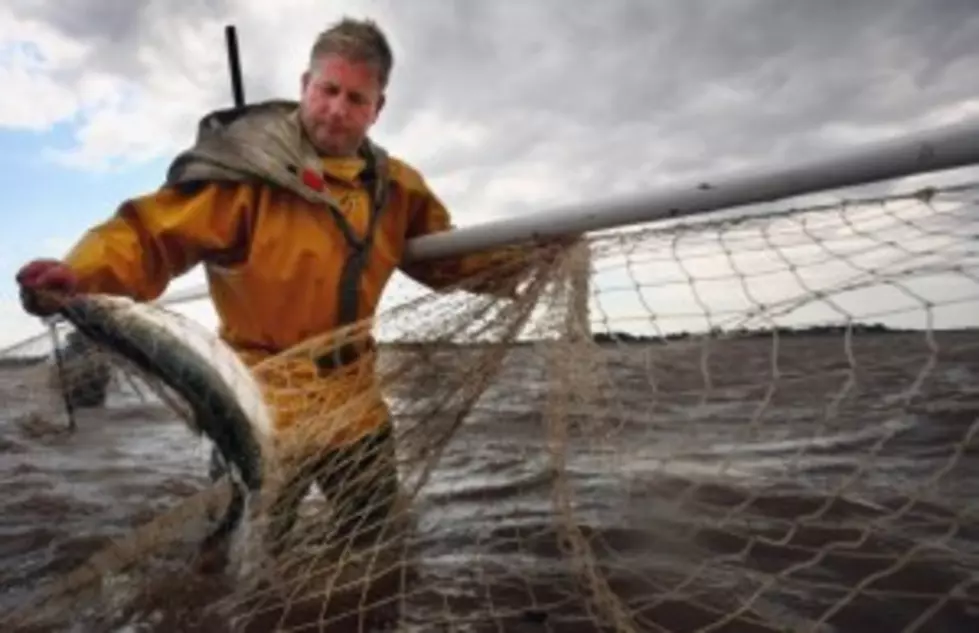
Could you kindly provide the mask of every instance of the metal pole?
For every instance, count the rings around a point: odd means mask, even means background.
[[[536,239],[578,234],[656,220],[699,214],[853,185],[860,185],[893,178],[979,164],[979,120],[974,120],[863,146],[817,160],[800,162],[788,167],[781,165],[720,177],[609,202],[569,207],[452,230],[448,232],[411,239],[406,246],[404,262],[459,255]],[[161,299],[161,303],[175,303],[207,296],[206,289]]]
[[[239,108],[245,106],[245,100],[236,29],[235,25],[226,25],[225,30],[225,37],[231,81],[232,91],[235,107]]]
[[[883,142],[874,143],[821,159],[796,163],[790,166],[778,165],[634,196],[602,203],[574,206],[452,230],[447,233],[414,238],[406,247],[405,262],[463,254],[525,241],[572,235],[650,221],[703,213],[848,186],[970,165],[979,163],[979,118],[963,123],[945,126]]]

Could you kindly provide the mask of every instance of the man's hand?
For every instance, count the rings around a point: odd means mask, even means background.
[[[76,292],[78,283],[77,277],[71,269],[61,261],[50,259],[37,259],[26,264],[17,273],[16,280],[20,288],[20,300],[25,311],[36,316],[48,316],[58,310],[63,299],[71,296]]]

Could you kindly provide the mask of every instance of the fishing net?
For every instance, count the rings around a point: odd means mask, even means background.
[[[223,573],[197,547],[233,499],[228,478],[208,479],[157,504],[147,518],[80,552],[47,546],[42,572],[4,581],[9,593],[3,630],[320,631],[966,631],[979,621],[976,433],[979,428],[979,335],[973,329],[979,295],[978,188],[968,184],[802,206],[770,207],[589,234],[571,246],[528,248],[516,294],[485,293],[488,278],[475,278],[442,292],[425,292],[384,310],[375,321],[310,341],[284,354],[248,361],[280,429],[261,494],[250,500]],[[5,353],[5,371],[20,377],[9,401],[16,428],[64,428],[66,393],[82,385],[99,393],[74,405],[108,414],[126,392],[175,417],[187,415],[187,405],[150,375],[77,341],[56,382],[54,360],[30,361],[49,337],[42,333]],[[371,331],[378,343],[348,364],[321,371],[317,359],[346,342],[362,345]],[[289,490],[306,497],[290,532],[282,521]]]

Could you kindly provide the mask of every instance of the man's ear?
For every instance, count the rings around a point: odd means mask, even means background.
[[[302,73],[301,78],[301,93],[305,93],[307,87],[311,80],[311,73],[308,69]]]
[[[378,103],[376,112],[375,116],[379,115],[383,109],[386,103],[386,94],[382,92],[378,99]]]

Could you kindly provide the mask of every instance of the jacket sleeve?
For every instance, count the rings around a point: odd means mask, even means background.
[[[108,220],[88,230],[66,256],[65,263],[77,274],[81,292],[123,295],[144,301],[154,300],[164,292],[171,280],[183,274],[202,261],[213,258],[232,257],[245,247],[255,211],[249,186],[221,183],[210,183],[193,191],[168,187],[125,201]]]
[[[403,273],[435,290],[441,290],[465,280],[465,289],[475,292],[510,298],[514,296],[521,277],[526,274],[528,259],[524,250],[516,247],[505,247],[454,257],[448,257],[409,263],[402,266]],[[407,235],[408,239],[452,230],[451,217],[443,203],[428,187],[423,185],[413,196],[411,216]]]

